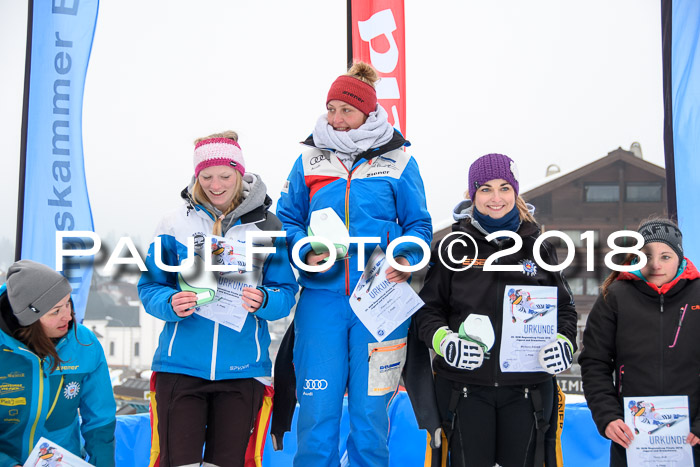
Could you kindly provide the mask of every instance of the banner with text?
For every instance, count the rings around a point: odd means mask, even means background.
[[[352,48],[354,61],[360,60],[371,64],[377,71],[381,79],[377,84],[377,95],[379,102],[389,115],[389,122],[406,137],[406,91],[404,7],[403,0],[351,0]]]
[[[34,260],[55,268],[56,258],[56,231],[94,230],[85,177],[82,141],[82,107],[85,79],[95,30],[99,0],[34,0],[31,14],[31,49],[28,54],[29,72],[25,78],[29,80],[26,112],[26,148],[23,213],[22,218],[21,258]],[[64,262],[62,271],[73,287],[73,298],[78,322],[83,318],[92,275],[92,256],[85,259]],[[72,247],[85,248],[81,241]]]

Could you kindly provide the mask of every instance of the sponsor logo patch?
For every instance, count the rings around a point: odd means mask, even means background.
[[[327,380],[323,379],[305,379],[304,385],[303,389],[312,391],[317,390],[323,390],[327,389],[328,385]]]
[[[80,384],[77,382],[70,382],[65,386],[64,391],[64,397],[67,399],[72,399],[76,396],[77,396],[80,390]]]
[[[18,397],[20,398],[0,398],[0,405],[7,406],[11,406],[26,405],[26,398],[22,397]]]

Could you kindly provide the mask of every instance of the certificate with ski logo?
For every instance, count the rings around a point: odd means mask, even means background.
[[[25,467],[92,467],[85,461],[66,449],[43,437],[41,437],[36,444],[23,465]]]
[[[245,242],[240,240],[218,237],[209,237],[211,242],[212,258],[215,265],[226,267],[227,271],[223,272],[216,272],[218,279],[216,294],[212,301],[202,305],[198,305],[194,312],[203,317],[219,323],[236,331],[241,331],[248,315],[248,311],[243,308],[242,295],[244,287],[256,287],[262,274],[262,266],[254,257],[252,271],[246,271],[246,256]]]
[[[538,358],[539,350],[546,344],[556,339],[557,329],[557,288],[549,286],[511,285],[506,285],[502,306],[502,332],[500,354],[500,367],[502,372],[527,372],[544,371],[539,364]]]
[[[626,452],[628,465],[632,466],[661,465],[670,467],[693,466],[692,447],[685,442],[690,429],[688,402],[687,396],[649,396],[647,397],[624,397],[624,422],[634,431],[634,438]]]
[[[383,251],[377,246],[370,257],[366,267],[355,288],[350,298],[350,305],[353,311],[364,325],[378,341],[382,341],[424,304],[407,282],[398,283],[390,282],[386,279],[386,271],[388,267],[388,262]]]

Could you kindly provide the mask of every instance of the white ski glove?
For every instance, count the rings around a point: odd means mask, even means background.
[[[573,361],[573,347],[570,341],[563,335],[557,333],[557,339],[541,348],[539,352],[539,364],[545,371],[553,375],[563,372],[570,367]]]
[[[473,370],[480,367],[483,364],[484,354],[482,347],[478,344],[461,338],[446,326],[437,330],[433,338],[433,347],[439,355],[444,357],[445,361],[450,365],[459,369]]]

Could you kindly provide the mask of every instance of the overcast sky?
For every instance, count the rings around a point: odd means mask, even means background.
[[[164,211],[177,206],[180,192],[192,175],[193,139],[230,128],[239,132],[247,170],[260,174],[275,202],[304,140],[325,108],[325,98],[332,80],[345,71],[346,53],[345,0],[247,1],[122,0],[101,2],[85,90],[83,129],[86,172],[96,231],[103,237],[129,235],[147,243]],[[443,224],[466,189],[467,168],[474,159],[488,152],[503,152],[519,162],[522,188],[544,178],[546,166],[555,163],[566,172],[606,155],[611,150],[640,142],[645,160],[663,166],[660,0],[569,0],[434,1],[406,0],[407,137],[413,144],[410,150],[419,163],[434,224]],[[14,242],[26,31],[26,1],[0,0],[0,61],[3,71],[0,89],[0,185],[7,201],[0,234]]]

